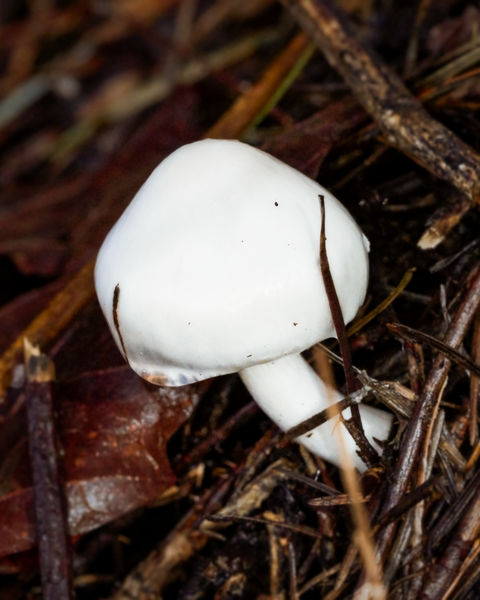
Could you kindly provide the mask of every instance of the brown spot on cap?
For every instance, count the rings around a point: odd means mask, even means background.
[[[169,379],[167,376],[163,375],[156,375],[142,374],[142,377],[150,383],[160,386],[168,386],[169,384]]]

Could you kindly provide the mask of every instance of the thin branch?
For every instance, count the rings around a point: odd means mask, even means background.
[[[249,517],[241,515],[231,514],[216,514],[205,517],[205,520],[216,522],[226,522],[243,521],[268,525],[272,525],[280,528],[289,530],[309,536],[321,539],[322,535],[317,531],[312,528],[304,526],[291,524],[269,519],[264,519],[256,517]]]
[[[350,396],[349,394],[333,405],[335,408],[335,412],[332,411],[330,407],[306,419],[297,425],[288,430],[286,434],[289,438],[294,439],[309,432],[323,424],[332,418],[338,413],[339,414],[348,408],[358,404],[372,391],[364,387]]]
[[[458,351],[437,339],[429,335],[402,324],[395,323],[393,324],[387,324],[387,328],[391,330],[395,334],[402,339],[414,343],[426,343],[445,356],[451,361],[480,376],[480,366],[476,365],[471,359],[459,353]]]
[[[420,598],[427,600],[439,600],[450,597],[452,590],[459,582],[458,575],[461,571],[464,564],[476,555],[475,543],[478,549],[478,537],[480,533],[480,473],[477,473],[465,489],[463,496],[468,499],[469,503],[460,521],[454,520],[456,526],[455,533],[448,543],[441,559],[436,562],[429,571]],[[459,509],[463,507],[462,498],[458,497]],[[457,519],[460,514],[456,512]]]
[[[474,375],[471,375],[470,386],[470,408],[469,431],[469,440],[472,447],[476,445],[478,441],[478,425],[477,421],[478,411],[478,404],[480,396],[480,378]],[[477,310],[475,317],[474,332],[472,342],[472,359],[476,362],[480,362],[480,311]]]
[[[405,495],[399,503],[399,504],[391,508],[390,510],[383,514],[377,525],[380,528],[385,526],[400,518],[403,515],[420,502],[428,498],[435,490],[439,483],[436,479],[430,478],[411,492]]]
[[[51,382],[54,377],[53,364],[47,356],[40,354],[38,349],[25,340],[25,359],[27,380],[26,389],[26,400],[29,436],[29,446],[32,468],[35,503],[36,522],[43,596],[44,600],[66,600],[74,598],[71,573],[66,500],[64,496],[58,464],[58,455],[55,438]]]
[[[350,397],[358,388],[354,373],[347,334],[340,304],[330,269],[326,245],[326,229],[325,224],[326,220],[324,196],[319,194],[321,217],[320,248],[320,268],[328,300],[333,322],[340,347],[346,379],[347,392]],[[359,449],[362,460],[370,467],[378,461],[378,455],[366,437],[361,420],[359,409],[356,404],[351,404],[352,419],[342,419],[345,426],[355,441]]]
[[[310,486],[323,492],[330,496],[337,496],[342,495],[339,491],[325,484],[310,478],[306,476],[284,468],[278,467],[276,470],[288,477],[296,480],[306,485]]]
[[[348,395],[352,394],[356,391],[358,386],[355,379],[346,329],[340,304],[333,279],[330,269],[326,245],[326,224],[325,203],[323,195],[319,195],[319,199],[321,214],[320,253],[320,266],[334,326],[340,347],[346,379],[346,384]]]

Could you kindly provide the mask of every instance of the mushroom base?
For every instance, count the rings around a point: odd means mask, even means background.
[[[339,401],[343,397],[337,392],[327,388],[300,354],[286,356],[271,362],[250,367],[241,371],[239,375],[252,396],[263,410],[282,430],[286,431]],[[342,434],[344,443],[354,465],[362,472],[366,470],[366,466],[357,454],[357,446],[337,417],[299,437],[295,441],[304,445],[308,450],[339,467],[342,467],[340,458],[341,454],[339,445],[338,436]],[[383,450],[374,440],[384,441],[388,438],[392,426],[393,414],[365,405],[360,404],[359,408],[365,433],[372,446],[381,454]],[[346,419],[351,416],[351,409],[345,409],[342,414]]]

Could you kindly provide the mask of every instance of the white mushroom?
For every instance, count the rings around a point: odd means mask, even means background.
[[[352,320],[364,299],[368,280],[368,242],[345,208],[320,185],[267,154],[237,141],[205,140],[184,146],[164,160],[148,179],[105,240],[98,257],[95,273],[97,294],[116,343],[131,367],[143,378],[158,385],[177,386],[237,371],[254,398],[275,423],[286,430],[327,407],[331,401],[324,385],[298,353],[335,334],[319,264],[320,212],[318,194],[325,196],[327,250],[331,270],[345,321]],[[311,451],[339,466],[340,460],[334,430],[338,423],[334,419],[298,439]],[[361,404],[360,410],[367,439],[381,452],[373,439],[386,440],[391,427],[391,414]],[[354,441],[346,435],[353,462],[360,470],[366,467],[356,454]]]

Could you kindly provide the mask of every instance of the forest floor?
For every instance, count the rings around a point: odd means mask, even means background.
[[[480,160],[480,10],[474,1],[258,0],[31,0],[6,0],[0,8],[0,550],[0,596],[3,600],[48,598],[172,600],[403,599],[468,600],[480,595],[480,445],[478,412],[480,369],[480,239],[479,234]],[[321,183],[346,206],[370,241],[370,281],[366,301],[348,334],[357,383],[367,403],[395,413],[394,428],[381,457],[362,456],[371,468],[361,475],[346,467],[344,472],[308,452],[283,433],[257,408],[236,373],[178,388],[158,388],[141,380],[125,363],[113,341],[96,300],[92,277],[95,258],[103,239],[153,169],[179,146],[207,137],[240,140],[264,150]],[[346,394],[345,375],[337,356],[347,349],[332,340],[305,353],[314,368]],[[48,445],[49,426],[57,432],[55,445]],[[24,340],[40,348],[40,359]]]

